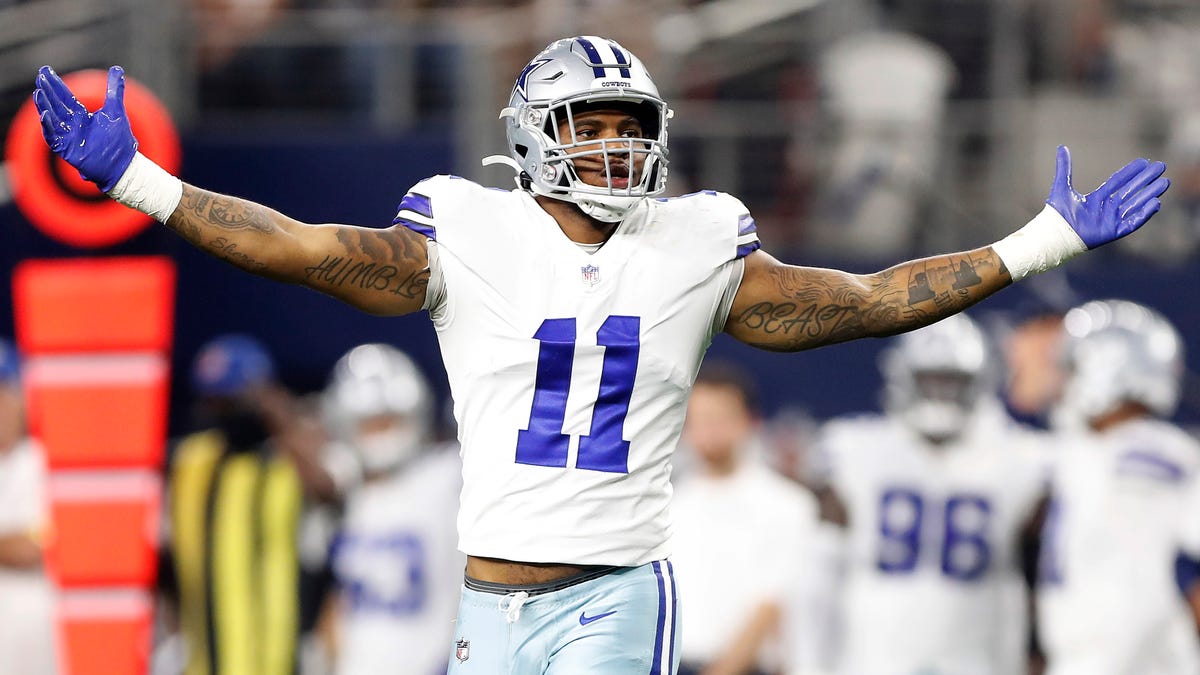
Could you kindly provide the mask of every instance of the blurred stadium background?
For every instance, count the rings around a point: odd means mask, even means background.
[[[640,55],[676,112],[671,129],[671,194],[714,188],[740,196],[756,216],[765,248],[788,262],[869,272],[910,257],[987,244],[1015,229],[1039,209],[1053,174],[1055,145],[1073,149],[1076,187],[1089,191],[1111,169],[1138,155],[1164,159],[1174,186],[1148,229],[1050,275],[1007,290],[971,312],[997,331],[1026,315],[1101,297],[1124,297],[1156,308],[1178,325],[1194,357],[1200,350],[1200,139],[1200,3],[1195,0],[156,0],[0,0],[0,131],[29,98],[36,68],[48,63],[61,73],[120,64],[165,104],[181,133],[183,180],[266,204],[302,220],[386,227],[407,187],[433,173],[452,173],[507,188],[509,172],[480,166],[479,159],[505,149],[497,115],[522,65],[551,39],[580,33],[610,36]],[[236,331],[257,336],[275,353],[283,382],[301,393],[321,389],[337,356],[361,342],[390,342],[414,356],[446,399],[446,384],[433,330],[423,316],[383,319],[356,312],[316,293],[250,276],[193,249],[165,228],[152,227],[113,247],[76,249],[53,240],[34,228],[12,199],[21,177],[12,168],[0,174],[0,289],[11,299],[13,269],[28,259],[166,255],[178,266],[168,434],[187,431],[191,398],[185,375],[199,347],[215,335]],[[879,341],[863,341],[790,357],[757,352],[721,337],[711,356],[740,362],[756,376],[769,414],[820,419],[877,406]],[[1191,376],[1176,421],[1200,426],[1200,388]],[[0,335],[14,335],[13,314],[0,311]]]
[[[479,166],[479,158],[504,149],[498,112],[521,65],[556,36],[583,33],[613,36],[643,58],[673,107],[671,193],[713,188],[739,195],[757,217],[767,250],[788,261],[866,271],[913,256],[979,245],[998,239],[1036,212],[1052,176],[1054,145],[1065,143],[1074,150],[1076,186],[1091,188],[1107,169],[1137,155],[1164,158],[1176,184],[1150,230],[1069,266],[1061,280],[1012,288],[976,311],[981,314],[1026,310],[1039,302],[1061,302],[1066,285],[1078,300],[1119,295],[1155,306],[1179,324],[1195,354],[1200,351],[1200,305],[1187,297],[1200,275],[1200,4],[1189,0],[577,0],[439,2],[434,0],[0,0],[0,126],[28,99],[35,68],[47,62],[63,73],[118,63],[165,102],[182,133],[184,180],[262,202],[307,221],[386,226],[404,189],[431,173],[452,173],[503,186],[511,179],[504,170]],[[185,366],[201,342],[216,333],[238,330],[260,335],[278,355],[286,382],[304,391],[320,387],[336,355],[365,340],[390,341],[415,354],[440,383],[440,364],[431,328],[421,316],[389,321],[361,315],[313,293],[250,277],[196,252],[162,228],[149,228],[126,244],[83,252],[56,244],[29,226],[10,200],[10,184],[0,190],[2,284],[18,261],[31,257],[165,253],[180,265],[174,366]],[[770,410],[797,405],[821,417],[874,405],[876,344],[868,342],[788,358],[756,353],[721,339],[714,353],[743,361],[762,378]],[[1200,420],[1200,402],[1193,386],[1179,415],[1186,421]],[[188,392],[174,387],[172,429],[180,425]],[[835,377],[844,388],[811,387]],[[12,333],[10,315],[3,313],[0,332]]]

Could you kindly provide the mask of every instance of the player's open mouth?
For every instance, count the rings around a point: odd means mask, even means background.
[[[614,189],[625,189],[629,187],[630,179],[628,166],[617,164],[609,166],[608,177],[609,181]]]

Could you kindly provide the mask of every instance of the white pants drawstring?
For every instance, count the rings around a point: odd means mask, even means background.
[[[520,591],[519,592],[511,593],[501,597],[498,603],[498,607],[499,611],[503,612],[508,623],[512,624],[518,621],[521,609],[530,597],[528,592]]]

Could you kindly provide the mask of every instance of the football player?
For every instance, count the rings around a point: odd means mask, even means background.
[[[390,229],[302,223],[258,204],[187,185],[138,153],[123,106],[123,70],[111,68],[107,100],[95,113],[86,109],[48,66],[38,70],[34,99],[48,146],[115,200],[150,214],[200,248],[251,272],[323,291],[365,311],[388,316],[428,310],[438,334],[453,396],[464,462],[458,545],[469,558],[451,662],[452,673],[671,672],[677,659],[676,588],[670,570],[670,458],[679,437],[690,387],[707,346],[720,330],[761,349],[796,351],[856,338],[901,333],[949,316],[1014,282],[1134,231],[1156,212],[1168,183],[1162,163],[1135,159],[1086,197],[1070,187],[1070,154],[1060,147],[1055,180],[1045,207],[1028,225],[992,246],[904,263],[872,275],[786,265],[760,250],[754,219],[734,196],[708,191],[665,200],[669,108],[638,58],[614,41],[587,35],[554,41],[521,71],[502,114],[510,155],[499,159],[518,171],[516,190],[488,189],[462,177],[438,176],[419,182],[403,199]]]
[[[1200,445],[1185,432],[1162,419],[1172,414],[1179,397],[1182,368],[1182,342],[1174,327],[1157,312],[1124,300],[1090,302],[1069,311],[1064,318],[1066,336],[1065,359],[1069,374],[1055,419],[1067,428],[1056,443],[1052,504],[1043,530],[1038,593],[1038,624],[1051,675],[1183,674],[1200,672],[1200,645],[1185,602],[1175,588],[1174,573],[1179,540],[1177,524],[1187,505],[1187,489],[1200,467]]]
[[[1018,542],[1023,529],[1032,527],[1044,487],[1046,469],[1036,437],[1007,418],[996,394],[996,377],[989,365],[994,358],[981,330],[964,314],[901,336],[882,356],[885,414],[829,421],[817,445],[818,474],[844,507],[846,524],[843,556],[839,672],[849,675],[900,675],[953,673],[963,675],[1014,675],[1024,672],[1027,621],[1025,585],[1021,574]]]
[[[445,670],[447,645],[452,637],[465,560],[456,549],[454,516],[461,484],[461,467],[456,447],[429,445],[434,403],[428,384],[417,366],[403,352],[382,343],[357,346],[338,360],[322,402],[331,432],[361,460],[363,481],[345,496],[343,521],[332,548],[331,561],[338,587],[333,623],[335,670],[339,675],[365,675],[402,672],[426,675]]]

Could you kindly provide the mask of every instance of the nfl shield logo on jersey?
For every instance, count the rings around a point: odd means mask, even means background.
[[[455,658],[461,663],[469,659],[470,653],[470,640],[460,639],[456,641]]]
[[[589,264],[581,267],[582,277],[582,281],[589,286],[593,286],[600,282],[599,269],[596,265]]]

